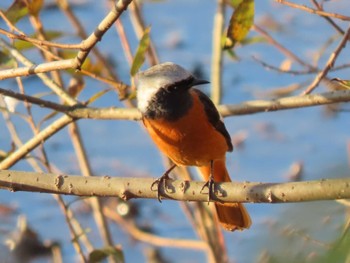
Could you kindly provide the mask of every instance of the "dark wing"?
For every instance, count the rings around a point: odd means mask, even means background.
[[[228,148],[229,152],[233,151],[233,147],[232,143],[231,138],[222,120],[221,119],[219,114],[213,102],[211,101],[209,97],[199,90],[195,89],[192,89],[198,96],[201,102],[203,103],[205,111],[209,121],[215,128],[218,131],[223,135],[226,141]]]

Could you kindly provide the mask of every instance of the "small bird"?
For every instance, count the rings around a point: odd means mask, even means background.
[[[207,182],[204,187],[209,187],[209,200],[213,189],[213,182],[230,182],[231,180],[227,171],[225,161],[226,152],[231,152],[233,148],[230,136],[213,102],[202,92],[192,86],[210,83],[208,81],[198,79],[189,72],[177,64],[169,62],[159,64],[137,74],[135,80],[137,92],[138,107],[142,114],[142,121],[151,138],[161,151],[173,161],[174,165],[159,179],[154,184],[158,184],[167,179],[171,170],[178,166],[197,166],[203,177]],[[250,227],[251,223],[250,217],[242,203],[222,203],[216,202],[215,205],[219,222],[223,228],[229,231],[240,230]]]

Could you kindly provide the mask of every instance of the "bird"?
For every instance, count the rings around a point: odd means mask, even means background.
[[[210,201],[214,182],[232,182],[226,167],[226,152],[234,151],[230,136],[214,104],[207,95],[198,89],[192,87],[209,83],[208,81],[196,78],[193,74],[177,64],[170,62],[165,62],[151,67],[135,75],[135,84],[137,92],[137,107],[141,113],[144,126],[153,141],[163,154],[164,154],[174,163],[159,179],[154,182],[158,187],[161,182],[169,178],[169,173],[177,166],[197,166],[202,176],[206,181],[204,186],[209,188],[208,196]],[[243,203],[215,202],[216,213],[220,224],[224,229],[230,231],[248,229],[252,223],[250,217]]]

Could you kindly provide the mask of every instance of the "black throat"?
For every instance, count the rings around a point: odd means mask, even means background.
[[[192,80],[186,80],[179,83],[175,83],[166,87],[160,88],[149,103],[146,112],[143,114],[145,118],[154,119],[163,118],[169,121],[173,121],[177,120],[186,114],[191,107],[193,102],[192,95],[188,92],[191,87],[190,82]]]

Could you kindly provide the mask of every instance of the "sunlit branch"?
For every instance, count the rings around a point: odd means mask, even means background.
[[[150,188],[155,179],[149,178],[128,178],[104,176],[100,177],[89,177],[55,174],[48,174],[29,172],[2,170],[0,173],[0,188],[12,191],[22,191],[46,193],[51,193],[82,196],[103,196],[118,197],[128,200],[134,198],[140,198],[157,199],[157,192]],[[343,178],[339,179],[324,179],[312,181],[281,183],[231,182],[233,183],[215,183],[215,193],[212,197],[213,201],[222,202],[276,203],[304,202],[306,201],[329,200],[346,199],[350,198],[350,178]],[[194,201],[207,202],[207,195],[203,190],[204,182],[192,181],[167,180],[165,190],[161,184],[159,192],[167,199],[186,201]]]

